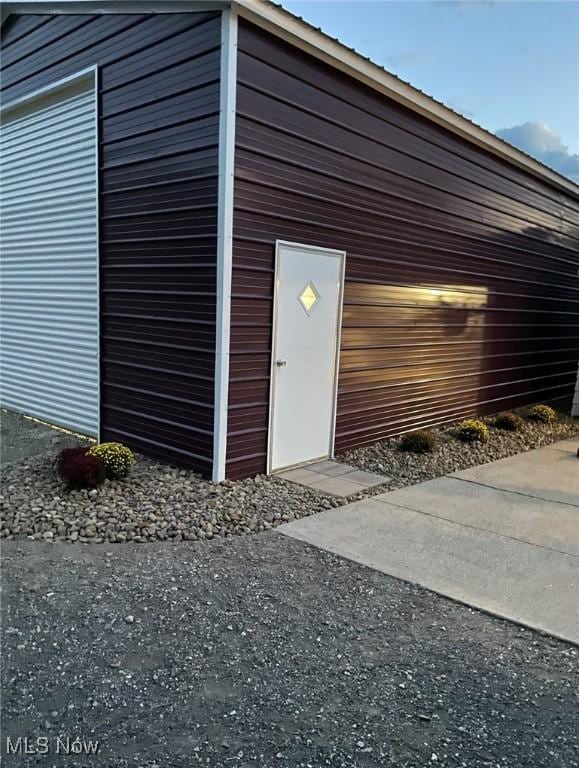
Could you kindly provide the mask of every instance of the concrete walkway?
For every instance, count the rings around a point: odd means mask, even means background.
[[[579,461],[576,455],[579,439],[571,439],[519,455],[403,489],[386,493],[282,526],[278,531],[394,576],[417,584],[470,605],[579,644]]]

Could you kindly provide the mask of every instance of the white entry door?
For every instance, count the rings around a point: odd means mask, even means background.
[[[343,252],[278,241],[276,251],[276,265],[271,394],[270,407],[269,472],[333,455],[336,392],[345,254]]]

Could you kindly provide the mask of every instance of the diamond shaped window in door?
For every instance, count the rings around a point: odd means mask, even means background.
[[[299,301],[307,314],[310,315],[314,306],[320,298],[320,296],[315,286],[312,282],[309,282],[302,291],[298,297]]]

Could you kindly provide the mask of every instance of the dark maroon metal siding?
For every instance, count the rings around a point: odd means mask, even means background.
[[[274,252],[275,238],[346,250],[347,255],[336,439],[337,452],[412,429],[543,400],[567,401],[572,396],[579,353],[579,201],[411,112],[348,77],[246,23],[240,23],[239,38],[234,230],[234,253],[228,463],[229,478],[265,471],[267,436]]]
[[[211,474],[213,441],[216,245],[220,47],[220,13],[189,14],[73,16],[23,16],[8,20],[3,38],[2,101],[6,103],[92,65],[99,64],[100,136],[101,356],[102,438],[120,440],[145,453]]]

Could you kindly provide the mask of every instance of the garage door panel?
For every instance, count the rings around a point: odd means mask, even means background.
[[[92,115],[88,114],[77,121],[66,124],[66,129],[62,130],[57,127],[38,135],[33,139],[28,138],[25,146],[3,152],[1,166],[5,170],[20,166],[30,167],[30,161],[41,160],[47,165],[60,162],[61,157],[66,157],[77,165],[81,164],[75,161],[78,153],[82,148],[85,152],[94,149],[94,137],[87,133],[82,133],[86,128],[87,119],[92,119]],[[55,130],[59,130],[58,136],[53,135]]]
[[[77,175],[73,181],[65,177],[59,184],[56,179],[51,179],[51,184],[49,188],[42,184],[34,185],[32,182],[24,195],[20,194],[16,189],[11,197],[12,204],[6,208],[17,206],[24,200],[34,203],[43,203],[46,199],[47,205],[56,203],[63,198],[65,198],[64,205],[66,205],[66,194],[71,195],[76,195],[80,198],[85,193],[87,185],[87,179],[80,179]]]
[[[90,356],[94,353],[92,340],[85,342],[81,340],[70,341],[70,333],[55,333],[48,336],[31,339],[29,335],[16,332],[3,335],[3,359],[7,360],[7,356],[21,354],[23,349],[31,350],[31,355],[41,355],[45,350],[60,354],[65,359],[70,359],[78,367],[77,357]],[[63,347],[63,341],[67,345],[65,351]]]
[[[46,141],[43,145],[35,147],[28,143],[18,152],[3,154],[0,167],[6,178],[19,178],[21,173],[30,173],[35,175],[41,170],[47,176],[56,169],[63,170],[70,176],[74,176],[78,169],[86,167],[85,159],[89,156],[94,159],[94,141],[92,136],[82,136],[78,128],[70,131],[67,135],[55,137],[50,142],[50,133],[46,134]],[[43,167],[35,168],[37,163]],[[63,168],[63,163],[68,164]]]
[[[12,230],[16,233],[21,232],[23,227],[27,227],[29,232],[50,230],[54,231],[62,227],[62,219],[64,211],[69,224],[66,230],[94,234],[94,227],[90,229],[86,228],[85,213],[82,206],[78,208],[61,206],[48,211],[36,210],[30,210],[29,216],[24,216],[18,211],[2,213],[3,225],[3,231]]]
[[[82,246],[88,238],[95,238],[95,229],[72,224],[69,228],[65,225],[49,225],[37,227],[31,226],[26,226],[27,232],[22,232],[23,226],[17,227],[8,225],[2,229],[3,237],[12,241],[10,246],[5,249],[7,253],[16,248],[33,246],[37,248],[45,246],[55,247],[55,240],[67,245]]]
[[[32,105],[31,109],[28,113],[17,115],[18,123],[12,122],[9,117],[4,121],[3,136],[7,136],[20,134],[23,130],[27,130],[27,135],[33,137],[48,130],[56,125],[60,128],[66,128],[68,122],[63,124],[63,120],[77,121],[81,115],[91,114],[91,105],[88,100],[79,104],[76,94],[68,100],[57,102],[50,96],[43,100],[43,106],[39,106],[40,100],[36,105]]]
[[[1,205],[2,329],[2,405],[93,436],[98,435],[99,415],[98,264],[95,95],[92,78],[87,78],[4,113],[0,147],[2,158]]]
[[[89,161],[94,158],[94,151],[90,151],[81,156],[76,156],[72,162],[79,163],[74,167],[68,167],[62,174],[60,171],[62,166],[55,162],[49,166],[28,172],[9,174],[3,174],[3,186],[6,195],[15,190],[20,190],[22,183],[30,183],[33,191],[43,191],[44,185],[51,186],[55,184],[63,188],[69,185],[71,180],[76,184],[87,184],[92,180],[93,174],[90,170]],[[88,173],[81,173],[87,168]]]

